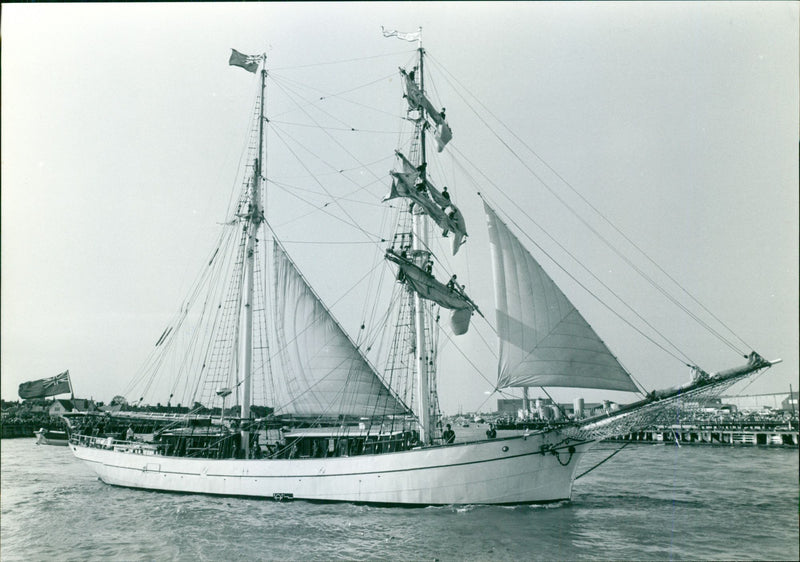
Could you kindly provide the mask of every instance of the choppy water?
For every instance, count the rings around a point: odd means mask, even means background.
[[[632,446],[576,482],[572,502],[542,507],[510,507],[457,506],[422,508],[380,508],[345,504],[291,503],[137,491],[104,485],[65,447],[36,446],[33,439],[2,440],[0,514],[0,559],[5,560],[327,560],[336,559],[449,560],[706,559],[798,560],[798,451],[785,449],[649,446]],[[610,453],[611,445],[605,445],[585,462],[587,468]]]

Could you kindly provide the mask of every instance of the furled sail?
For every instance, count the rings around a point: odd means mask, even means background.
[[[408,159],[402,152],[396,150],[395,155],[401,160],[403,171],[404,173],[415,174],[419,177],[419,172],[417,169]]]
[[[442,152],[444,148],[449,142],[452,138],[452,131],[447,122],[443,120],[437,127],[434,136],[437,146],[437,151]]]
[[[638,391],[629,375],[579,312],[537,262],[489,206],[485,204],[493,263],[499,345],[498,388],[514,386],[544,386],[577,387],[629,391]]]
[[[401,67],[400,71],[405,81],[406,96],[410,108],[414,110],[423,109],[436,125],[436,132],[435,136],[438,152],[442,151],[447,143],[452,139],[452,132],[446,121],[444,108],[440,111],[436,109],[430,101],[420,90],[414,81],[413,75],[405,72]]]
[[[385,257],[399,266],[398,279],[402,280],[424,299],[433,301],[445,308],[452,310],[451,321],[451,326],[455,335],[463,335],[468,329],[472,311],[479,311],[476,305],[467,297],[462,288],[452,280],[447,284],[441,283],[431,274],[405,258],[387,249]]]
[[[451,201],[446,191],[440,191],[430,182],[426,181],[425,184],[428,192],[441,211],[439,218],[434,217],[437,223],[443,230],[443,236],[451,231],[453,232],[452,247],[452,252],[454,256],[460,247],[465,241],[467,236],[465,220],[462,213]]]
[[[274,313],[277,338],[285,374],[286,388],[277,391],[284,395],[278,397],[276,413],[291,413],[300,415],[351,416],[365,417],[407,413],[408,409],[386,386],[371,365],[354,344],[306,282],[279,244],[274,242],[275,289],[275,302]]]
[[[391,191],[384,199],[384,201],[399,197],[406,197],[415,202],[427,215],[431,217],[442,230],[445,236],[452,231],[453,235],[451,246],[454,256],[465,241],[467,236],[465,220],[461,212],[452,202],[446,191],[441,191],[430,182],[423,178],[419,172],[401,152],[395,152],[402,162],[403,172],[391,172],[393,179]]]

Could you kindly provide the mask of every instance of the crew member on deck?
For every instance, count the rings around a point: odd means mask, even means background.
[[[496,438],[497,434],[494,424],[490,423],[489,428],[486,432],[486,434],[487,438],[492,439]]]
[[[445,444],[450,444],[454,442],[455,438],[455,432],[451,428],[451,424],[446,424],[446,430],[442,433],[443,440]]]

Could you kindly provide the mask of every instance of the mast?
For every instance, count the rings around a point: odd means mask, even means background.
[[[266,68],[262,68],[261,75],[260,109],[259,120],[259,143],[258,152],[253,165],[253,179],[251,183],[251,193],[246,225],[247,235],[244,278],[245,284],[245,291],[243,301],[244,316],[243,325],[243,361],[240,374],[241,388],[241,448],[245,458],[249,458],[249,428],[246,422],[250,417],[252,374],[252,344],[253,322],[254,286],[255,252],[259,227],[263,220],[263,210],[261,206],[261,183],[262,179],[261,166],[263,151],[263,143],[265,87],[267,72]]]
[[[431,422],[430,388],[428,368],[428,350],[426,344],[426,321],[424,308],[425,303],[418,292],[414,292],[416,368],[418,394],[417,398],[420,439],[423,443],[430,444],[433,440],[433,428]],[[413,254],[416,264],[420,267],[424,267],[430,256],[428,249],[428,225],[423,210],[416,207],[413,211]],[[425,108],[420,108],[421,115],[420,140],[420,167],[422,179],[426,179],[426,157]],[[421,29],[418,42],[419,62],[420,91],[424,93],[424,50],[421,45]]]

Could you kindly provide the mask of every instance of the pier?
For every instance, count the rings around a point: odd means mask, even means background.
[[[731,426],[673,425],[669,426],[658,426],[634,432],[620,437],[607,439],[607,441],[640,443],[661,443],[668,444],[672,443],[704,445],[749,446],[759,446],[798,447],[798,430],[788,427],[775,427],[763,426],[759,427]]]

